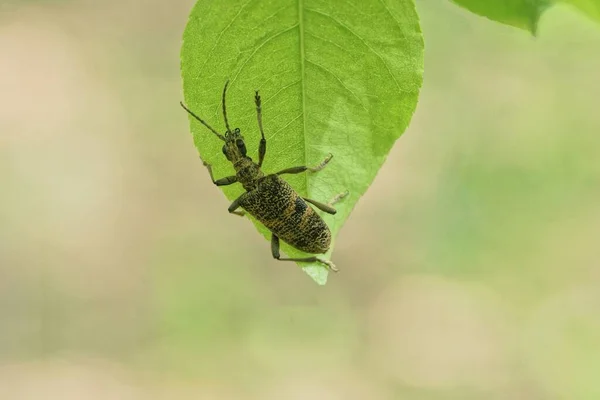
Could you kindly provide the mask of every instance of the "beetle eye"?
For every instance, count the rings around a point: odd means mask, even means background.
[[[246,156],[246,149],[244,141],[241,139],[237,139],[236,141],[236,145],[243,156]]]
[[[225,155],[228,160],[230,160],[230,159],[227,149],[227,145],[225,145],[222,147],[222,151],[224,155]]]

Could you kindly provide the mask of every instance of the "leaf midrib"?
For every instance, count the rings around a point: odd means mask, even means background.
[[[306,79],[305,72],[305,59],[304,36],[304,19],[303,4],[304,0],[298,0],[298,14],[299,22],[298,20],[300,54],[301,74],[301,79],[302,107],[303,129],[304,157],[304,162],[306,166],[308,164],[307,149],[307,140],[306,117],[306,94],[305,83]],[[306,191],[306,196],[310,197],[309,189],[308,174],[302,174],[304,175]]]

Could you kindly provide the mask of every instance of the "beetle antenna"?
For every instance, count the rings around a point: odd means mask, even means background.
[[[225,137],[219,133],[214,129],[207,123],[188,108],[185,106],[183,102],[180,102],[181,107],[189,114],[206,127],[210,130],[220,139],[224,141],[226,141]]]
[[[227,132],[231,132],[230,126],[229,126],[227,118],[226,107],[226,93],[229,82],[229,80],[227,80],[224,87],[222,98],[222,102],[223,114],[225,123],[227,130]]]

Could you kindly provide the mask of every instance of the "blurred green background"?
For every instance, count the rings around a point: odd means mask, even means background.
[[[0,399],[7,399],[432,399],[600,399],[600,114],[600,27],[568,6],[553,7],[540,21],[539,37],[474,16],[446,1],[418,1],[426,45],[425,81],[415,118],[337,239],[334,259],[341,271],[320,288],[294,266],[272,261],[268,245],[249,222],[227,214],[225,196],[211,184],[193,146],[187,118],[180,108],[179,54],[181,35],[193,1],[63,0],[0,3]]]

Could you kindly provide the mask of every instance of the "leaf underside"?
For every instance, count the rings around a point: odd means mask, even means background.
[[[260,91],[267,148],[263,171],[269,173],[300,165],[317,166],[330,152],[335,156],[322,172],[283,176],[300,195],[326,203],[337,194],[348,191],[349,195],[336,206],[338,213],[334,216],[319,212],[331,229],[334,239],[356,203],[371,183],[394,143],[405,130],[415,109],[422,80],[423,60],[423,41],[413,0],[320,1],[316,0],[199,0],[192,11],[185,31],[181,55],[181,65],[185,103],[219,132],[225,132],[220,103],[225,80],[230,81],[227,97],[228,118],[232,129],[239,126],[245,139],[249,156],[256,160],[260,136],[253,97],[255,89]],[[216,178],[234,174],[233,167],[221,153],[222,142],[195,120],[190,120],[194,141],[202,159],[211,164]],[[302,268],[319,284],[326,283],[327,271],[321,264],[300,264]],[[231,201],[244,192],[240,184],[220,188]],[[308,256],[282,243],[282,251],[292,257]],[[254,221],[259,231],[270,240],[270,233],[261,224]],[[331,250],[323,258],[330,258]],[[227,215],[225,203],[222,212]]]
[[[482,0],[450,0],[458,5],[467,9],[476,14],[504,24],[527,30],[536,36],[539,21],[543,13],[554,4],[562,3],[571,5],[577,8],[591,18],[600,21],[600,0],[500,0],[496,1]]]

